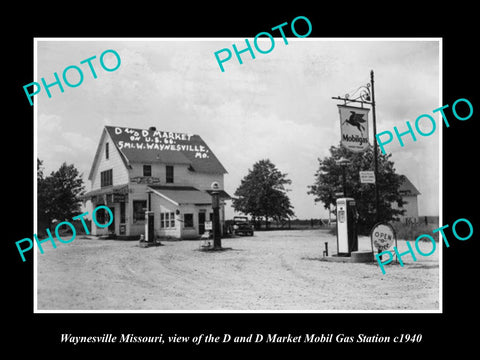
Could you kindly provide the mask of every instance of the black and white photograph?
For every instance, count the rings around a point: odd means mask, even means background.
[[[71,5],[33,4],[8,12],[4,27],[5,99],[3,188],[7,195],[4,202],[5,318],[4,350],[22,355],[29,348],[45,356],[197,356],[236,355],[303,356],[369,356],[434,354],[449,349],[474,350],[477,331],[466,326],[475,315],[479,222],[476,166],[478,119],[475,12],[465,4],[436,5],[321,2],[309,4],[181,4],[180,9],[159,3]]]
[[[441,188],[440,133],[428,119],[414,120],[441,107],[441,38],[364,39],[272,38],[265,36],[250,43],[243,39],[36,39],[37,78],[42,78],[43,89],[36,95],[37,180],[37,235],[46,239],[45,228],[59,235],[55,249],[49,239],[41,243],[42,252],[36,252],[36,311],[45,311],[267,311],[321,312],[350,311],[441,311],[441,249],[435,251],[438,234]],[[373,116],[377,132],[405,133],[387,143],[388,133],[379,138],[382,151],[374,152]],[[382,245],[373,240],[372,228],[382,221],[394,229],[383,233]],[[408,243],[424,233],[433,235],[418,243],[419,251],[430,256],[408,253]],[[409,133],[406,120],[418,127]],[[383,251],[381,267],[375,255]],[[221,62],[229,52],[234,54],[229,61]],[[274,48],[267,55],[257,51]]]

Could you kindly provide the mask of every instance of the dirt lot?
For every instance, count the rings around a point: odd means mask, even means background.
[[[89,236],[79,236],[70,244],[58,244],[57,249],[46,249],[44,254],[37,253],[38,310],[325,310],[439,310],[439,275],[438,250],[429,257],[418,256],[414,263],[410,255],[405,257],[406,266],[388,265],[384,276],[377,264],[351,264],[320,261],[326,240],[330,250],[336,250],[336,239],[324,230],[314,230],[257,232],[254,237],[239,237],[222,240],[222,246],[231,250],[218,252],[199,252],[201,241],[169,241],[158,247],[140,248],[137,241],[102,240]],[[362,236],[359,241],[359,250],[370,248],[370,239]],[[398,241],[399,251],[407,249],[405,241]],[[425,244],[424,252],[429,252],[432,244]]]

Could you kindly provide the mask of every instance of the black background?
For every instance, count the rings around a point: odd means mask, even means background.
[[[476,185],[478,181],[477,167],[479,106],[478,97],[478,61],[475,32],[474,8],[460,3],[422,8],[406,3],[384,3],[380,6],[364,2],[308,5],[301,7],[299,3],[269,6],[261,12],[258,5],[250,6],[245,3],[224,3],[214,6],[182,4],[181,9],[167,8],[159,2],[150,4],[111,3],[101,8],[98,4],[88,3],[62,7],[35,5],[10,11],[2,27],[6,45],[2,55],[3,73],[8,82],[2,89],[4,114],[4,156],[3,189],[7,196],[4,203],[3,222],[6,235],[2,242],[3,272],[7,285],[2,293],[4,314],[2,342],[4,346],[21,353],[32,351],[29,356],[57,353],[127,353],[163,355],[168,351],[213,354],[217,352],[234,353],[245,350],[296,354],[307,351],[316,356],[328,350],[347,351],[354,349],[372,355],[388,356],[396,351],[406,356],[412,355],[421,349],[433,350],[448,348],[467,350],[474,347],[476,329],[472,319],[476,312],[477,258],[480,229],[478,218]],[[312,22],[313,31],[309,37],[443,37],[443,104],[451,104],[459,98],[467,98],[473,104],[474,116],[465,122],[454,119],[450,108],[445,111],[451,123],[449,129],[443,127],[443,224],[451,224],[459,218],[468,218],[474,225],[474,234],[469,240],[462,242],[449,237],[451,246],[443,250],[443,314],[171,314],[33,314],[33,256],[29,252],[26,263],[22,263],[14,242],[33,235],[33,173],[36,167],[33,155],[33,110],[26,99],[22,86],[33,81],[33,37],[231,37],[252,38],[258,33],[285,22],[290,22],[299,15],[305,16]],[[403,333],[424,334],[421,344],[208,344],[197,346],[190,344],[78,344],[60,344],[60,333],[71,333],[77,336],[98,336],[108,332],[116,336],[130,332],[140,335],[173,335],[194,336],[200,333],[243,335],[254,333],[302,334],[341,333],[355,336],[359,333],[395,336]]]

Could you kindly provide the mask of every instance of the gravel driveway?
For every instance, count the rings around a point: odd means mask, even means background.
[[[324,229],[256,232],[255,236],[222,239],[222,246],[230,250],[215,252],[199,252],[201,241],[166,241],[160,247],[140,248],[137,241],[102,240],[91,236],[79,236],[70,244],[59,243],[57,249],[45,249],[45,254],[37,253],[37,310],[234,310],[293,311],[390,310],[439,310],[439,251],[428,257],[417,256],[417,263],[409,256],[404,257],[405,267],[395,264],[386,266],[386,274],[383,275],[377,264],[351,264],[319,261],[327,241],[330,252],[336,250],[336,239]],[[359,249],[370,249],[370,239],[362,236],[359,240]],[[399,251],[407,249],[405,242],[398,240]]]

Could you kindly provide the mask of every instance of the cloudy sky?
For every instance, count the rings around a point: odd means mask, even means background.
[[[244,48],[245,39],[231,39],[189,39],[69,40],[37,39],[37,57],[36,82],[44,77],[47,83],[53,82],[53,72],[61,74],[66,66],[77,65],[84,70],[84,82],[76,88],[64,87],[64,94],[56,87],[51,87],[52,97],[48,98],[44,90],[35,97],[38,157],[43,160],[47,174],[59,168],[62,162],[72,163],[82,172],[89,190],[88,175],[103,126],[112,125],[139,128],[154,126],[159,130],[197,134],[201,136],[226,168],[225,190],[232,195],[255,161],[268,158],[292,180],[289,195],[298,218],[328,216],[322,204],[315,204],[311,195],[307,195],[307,186],[313,184],[318,158],[329,156],[329,146],[338,145],[340,138],[339,116],[334,96],[341,96],[370,81],[370,69],[375,71],[375,94],[377,106],[377,131],[406,129],[405,120],[413,123],[420,114],[428,114],[441,105],[440,90],[440,45],[436,39],[353,39],[289,38],[286,46],[281,38],[276,38],[274,50],[267,54],[257,54],[253,60],[248,53],[242,54],[243,65],[234,58],[224,64],[225,72],[221,72],[213,53],[223,48],[232,48],[233,42],[240,49]],[[386,146],[391,153],[397,172],[408,176],[421,193],[419,200],[419,215],[439,215],[439,143],[441,126],[437,126],[437,131],[430,137],[417,136],[417,142],[407,139],[403,148],[397,143]],[[97,60],[106,49],[114,49],[121,56],[121,66],[114,72],[104,72]],[[80,61],[94,56],[98,57],[93,62],[98,78],[93,80],[87,64],[81,65]],[[112,58],[105,56],[107,67],[115,64]],[[233,216],[233,211],[227,209],[227,216]],[[73,70],[70,81],[76,82]],[[259,45],[268,50],[269,43]],[[370,141],[373,136],[370,122]]]

